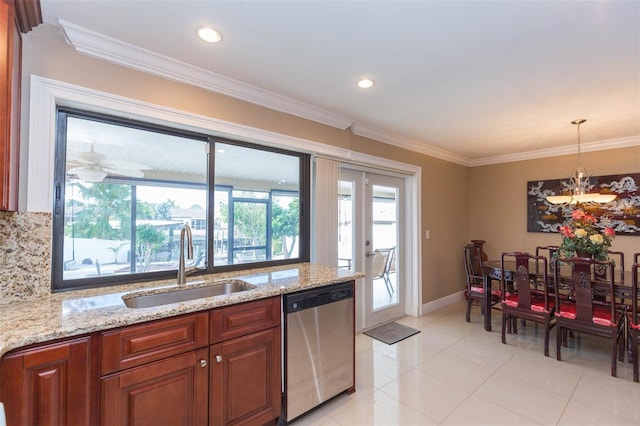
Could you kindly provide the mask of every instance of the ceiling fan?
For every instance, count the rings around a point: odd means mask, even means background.
[[[78,165],[66,171],[71,175],[75,175],[80,179],[87,182],[100,182],[108,175],[115,175],[140,178],[145,176],[143,170],[150,170],[151,167],[135,162],[120,160],[110,160],[103,154],[95,152],[92,143],[90,151],[79,152],[75,155],[71,155],[67,157],[67,165]]]

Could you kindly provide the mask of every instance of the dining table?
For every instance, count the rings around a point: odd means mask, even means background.
[[[482,263],[484,294],[484,327],[486,331],[492,331],[491,319],[492,301],[492,291],[495,282],[499,284],[502,278],[502,268],[500,260],[489,260]],[[614,285],[615,297],[625,300],[630,300],[632,292],[632,275],[630,271],[615,270],[614,273]],[[516,267],[516,262],[512,260],[505,260],[504,267],[504,282],[513,284]],[[543,274],[543,268],[542,264],[531,261],[529,265],[529,275],[538,278]],[[553,265],[548,265],[547,276],[548,282],[547,284],[554,292],[556,287],[554,281],[554,274],[550,267]],[[560,271],[560,279],[562,279],[562,268]],[[592,280],[597,284],[599,280]]]

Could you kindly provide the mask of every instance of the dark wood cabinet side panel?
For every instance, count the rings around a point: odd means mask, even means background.
[[[209,320],[208,311],[131,326],[118,330],[101,333],[101,374],[104,375],[192,350],[208,345],[208,326]]]
[[[0,210],[16,211],[18,207],[18,178],[19,156],[20,111],[21,57],[21,35],[17,24],[14,5],[3,0],[0,0]]]

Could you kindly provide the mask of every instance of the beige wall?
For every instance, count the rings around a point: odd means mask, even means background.
[[[433,301],[461,290],[465,284],[461,248],[471,239],[487,239],[486,250],[491,258],[496,258],[502,250],[534,250],[537,245],[559,244],[558,235],[528,233],[526,229],[526,182],[530,180],[560,178],[568,175],[575,164],[576,156],[565,156],[471,168],[465,167],[351,134],[349,130],[345,131],[261,107],[185,84],[146,74],[77,53],[69,46],[56,28],[46,24],[25,35],[23,58],[23,98],[21,196],[26,190],[26,157],[28,136],[29,98],[29,78],[32,74],[235,123],[298,137],[422,167],[422,183],[421,230],[423,279],[421,284],[423,292],[422,303]],[[640,171],[640,147],[583,154],[582,164],[594,175],[599,175]],[[632,252],[640,251],[640,238],[618,236],[612,248],[624,251],[629,260]],[[425,239],[425,230],[430,230],[430,239]]]
[[[559,234],[527,233],[527,181],[565,178],[576,167],[577,155],[563,156],[472,168],[469,174],[469,238],[486,240],[485,250],[490,258],[498,258],[502,251],[535,251],[535,246],[546,245],[559,245],[560,239]],[[640,146],[587,153],[583,153],[581,162],[590,174],[597,176],[624,173],[640,173]],[[625,263],[630,266],[633,252],[640,252],[640,236],[618,236],[613,240],[612,249],[625,252]]]
[[[23,84],[22,135],[23,147],[21,185],[21,200],[25,200],[26,182],[26,146],[28,139],[29,93],[29,75],[35,75],[172,108],[323,143],[422,167],[422,204],[421,208],[423,252],[422,262],[423,272],[423,303],[460,291],[465,284],[460,250],[468,239],[467,202],[468,168],[354,135],[348,130],[341,130],[251,104],[206,90],[143,73],[80,54],[67,44],[58,29],[44,23],[25,36],[23,59]],[[430,240],[423,239],[425,229],[430,230]]]

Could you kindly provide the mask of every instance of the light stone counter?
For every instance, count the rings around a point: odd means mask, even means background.
[[[290,265],[221,274],[213,274],[188,277],[188,282],[217,281],[230,278],[242,279],[258,288],[228,295],[205,298],[148,308],[127,308],[122,299],[123,294],[140,291],[149,292],[160,292],[177,287],[175,280],[167,280],[49,294],[27,300],[0,304],[0,357],[10,350],[31,344],[123,326],[227,305],[234,304],[346,281],[363,277],[363,273],[308,263]]]

